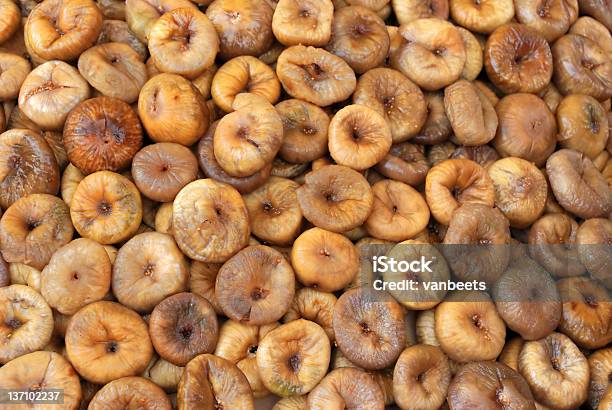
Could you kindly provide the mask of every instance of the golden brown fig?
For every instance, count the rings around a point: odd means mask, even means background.
[[[313,287],[326,292],[333,292],[344,288],[352,281],[358,273],[359,267],[359,257],[356,249],[349,239],[342,235],[319,228],[312,228],[301,234],[295,241],[291,250],[291,263],[295,270],[297,279],[304,285]]]
[[[145,147],[136,153],[133,159],[131,171],[136,185],[143,194],[154,200],[162,202],[171,202],[183,187],[197,178],[198,164],[196,157],[187,147],[174,143],[157,143]]]
[[[609,267],[612,262],[610,253],[608,247],[612,240],[612,220],[601,218],[594,218],[584,221],[577,232],[576,241],[580,260],[592,277],[598,280],[609,289],[612,289],[612,279],[609,273]]]
[[[217,408],[223,408],[239,410],[254,410],[253,394],[246,378],[236,365],[225,359],[208,354],[204,354],[195,357],[187,365],[179,383],[177,395],[178,410],[187,410],[195,408],[210,410]]]
[[[53,404],[49,402],[44,404],[25,404],[26,408],[38,408],[42,407],[52,410],[77,410],[82,397],[81,387],[78,376],[68,361],[58,353],[37,351],[20,357],[4,365],[0,370],[0,388],[6,391],[22,391],[35,392],[50,389],[57,389],[61,391],[62,397],[61,403]],[[24,404],[5,404],[5,408],[24,408]]]
[[[520,354],[518,364],[520,373],[526,380],[536,400],[544,405],[557,409],[574,409],[586,400],[588,391],[589,375],[588,363],[585,357],[569,338],[559,333],[553,333],[545,338],[537,341],[526,342]]]
[[[193,79],[197,77],[214,64],[215,57],[219,49],[219,41],[214,27],[206,15],[195,8],[178,8],[164,13],[151,27],[148,36],[148,45],[154,65],[162,72],[177,74]]]
[[[525,160],[513,157],[509,157],[494,162],[487,170],[495,189],[495,205],[508,219],[512,227],[522,229],[526,228],[539,218],[544,210],[547,194],[547,183],[545,177],[536,166]]]
[[[448,405],[451,410],[455,410],[467,408],[496,409],[510,408],[515,409],[528,409],[537,410],[533,396],[525,379],[516,371],[503,364],[490,361],[468,363],[459,369],[449,388],[448,395]]]
[[[490,33],[503,24],[507,23],[514,17],[515,9],[513,1],[509,0],[484,0],[475,2],[463,0],[449,0],[450,10],[450,14],[453,20],[458,24],[473,32]]]
[[[272,29],[279,42],[285,45],[289,46],[302,44],[308,46],[324,46],[329,42],[332,29],[332,21],[334,10],[332,1],[328,0],[280,0],[275,8],[272,23]]]
[[[216,277],[221,266],[221,264],[211,263],[206,263],[198,261],[192,261],[190,266],[189,287],[189,291],[206,299],[213,307],[218,314],[222,314],[223,312],[215,296],[215,287]]]
[[[516,13],[516,17],[519,22],[528,26],[534,29],[544,36],[547,41],[551,43],[558,38],[567,32],[571,24],[576,20],[578,13],[578,0],[555,0],[551,1],[545,0],[532,1],[526,0],[515,0]]]
[[[263,186],[248,194],[243,197],[248,210],[251,229],[253,235],[272,244],[283,245],[291,244],[298,235],[302,225],[302,213],[298,204],[296,191],[300,185],[288,179],[277,177],[271,177]]]
[[[455,83],[447,87],[444,92],[444,102],[445,110],[454,132],[456,140],[462,145],[471,146],[484,145],[494,138],[498,123],[497,115],[493,106],[481,91],[471,83],[465,80],[460,80]]]
[[[406,339],[406,324],[402,307],[386,292],[367,287],[360,287],[348,290],[339,298],[334,308],[333,325],[337,344],[341,351],[350,361],[363,368],[372,370],[385,368],[393,364],[405,347]]]
[[[102,299],[109,292],[111,280],[111,261],[103,246],[92,240],[84,238],[79,238],[60,248],[52,257],[48,264],[43,270],[41,276],[41,293],[53,308],[66,315],[73,315],[82,307],[88,304]]]
[[[444,353],[437,347],[425,345],[415,345],[404,350],[396,363],[393,374],[393,395],[396,402],[402,409],[437,409],[444,403],[446,392],[451,380],[451,374],[448,359]]]
[[[131,406],[138,406],[138,408],[156,410],[171,410],[172,406],[170,400],[163,390],[156,384],[142,377],[123,377],[112,381],[101,388],[93,397],[88,407],[88,410],[95,410],[129,408]]]
[[[559,91],[553,83],[549,83],[547,87],[538,94],[544,101],[552,113],[556,113],[557,108],[563,98],[563,97]]]
[[[327,153],[328,133],[328,129],[330,121],[328,114],[321,108],[308,102],[295,99],[289,99],[278,103],[275,107],[283,122],[284,130],[283,141],[278,155],[288,162],[301,164],[309,162],[319,158]]]
[[[267,100],[270,104],[274,104],[278,100],[280,93],[280,83],[273,70],[268,66],[257,58],[250,56],[240,56],[230,60],[218,69],[213,78],[211,88],[212,97],[216,105],[226,112],[230,112],[234,111],[233,105],[235,99],[238,94],[245,92],[261,96]]]
[[[605,407],[606,403],[605,402],[604,395],[606,395],[606,391],[612,391],[610,388],[610,375],[612,372],[612,347],[606,347],[598,350],[592,353],[588,358],[590,370],[590,380],[589,397],[588,402],[593,409],[596,409],[600,403]]]
[[[196,356],[203,353],[212,353],[217,342],[218,334],[218,326],[216,314],[211,304],[202,297],[192,293],[179,293],[165,299],[155,307],[149,320],[149,329],[152,342],[155,349],[164,359],[178,366],[183,366]]]
[[[12,0],[2,0],[0,3],[0,44],[1,44],[10,39],[13,35],[20,27],[21,23],[21,19],[19,7]]]
[[[336,369],[330,372],[312,391],[308,396],[307,408],[313,410],[337,410],[349,408],[356,410],[384,410],[385,406],[384,401],[384,397],[380,387],[369,374],[357,368],[346,367]]]
[[[43,60],[63,60],[67,61],[74,60],[85,50],[94,45],[102,29],[103,15],[94,1],[90,0],[45,0],[32,10],[26,22],[24,29],[26,43],[29,53]]]
[[[461,159],[452,159],[444,161],[432,168],[427,175],[425,192],[427,202],[434,217],[437,221],[445,225],[450,223],[453,212],[463,204],[482,204],[490,207],[494,206],[495,194],[493,183],[484,168],[471,160]]]
[[[396,53],[391,56],[391,65],[400,71],[422,88],[429,90],[435,90],[445,87],[458,79],[463,69],[466,59],[466,52],[464,43],[460,33],[451,23],[435,18],[428,18],[415,20],[401,27],[400,32],[404,41]]]
[[[263,397],[270,394],[263,383],[257,367],[256,356],[260,342],[266,334],[278,326],[278,323],[260,326],[247,325],[233,320],[228,320],[221,327],[219,335],[219,340],[216,347],[215,355],[225,359],[235,364],[245,375],[250,385],[255,397]]]
[[[335,339],[333,325],[333,310],[337,299],[333,293],[325,292],[314,288],[304,287],[297,291],[291,306],[283,318],[283,322],[288,323],[303,318],[314,322],[323,328],[332,343]]]
[[[226,262],[219,271],[216,279],[215,296],[224,313],[232,319],[248,324],[257,325],[268,324],[279,320],[287,311],[292,302],[295,286],[295,279],[293,269],[281,253],[272,248],[261,245],[247,247],[239,252]]]
[[[83,102],[70,112],[66,120],[63,132],[63,140],[70,162],[85,174],[104,170],[117,171],[127,168],[142,145],[142,129],[136,114],[128,104],[121,100],[108,97],[98,97]]]
[[[381,65],[387,57],[389,48],[389,35],[383,21],[374,11],[362,6],[355,5],[339,9],[334,13],[332,25],[332,36],[325,49],[345,60],[357,74],[364,73],[370,69]]]
[[[591,160],[581,153],[570,149],[562,149],[550,156],[546,164],[546,169],[551,187],[558,202],[565,209],[582,218],[604,217],[608,215],[612,208],[612,191],[603,176],[595,167]]]
[[[304,184],[297,189],[298,201],[304,217],[318,227],[335,232],[345,232],[363,224],[369,215],[373,205],[373,195],[366,179],[359,173],[347,167],[336,165],[328,165],[306,175]]]
[[[392,139],[391,131],[384,118],[377,112],[364,105],[353,104],[345,107],[338,111],[331,120],[329,127],[329,140],[328,145],[330,153],[336,163],[358,170],[363,170],[369,168],[377,163],[385,157],[391,147]]]
[[[485,48],[485,68],[488,76],[495,86],[507,94],[520,92],[529,93],[536,93],[540,91],[549,83],[553,73],[553,57],[549,46],[544,37],[539,34],[536,30],[525,25],[510,23],[499,27],[489,36]]]
[[[509,328],[520,334],[524,340],[536,340],[547,336],[557,327],[561,318],[562,306],[556,284],[548,272],[543,269],[529,258],[525,258],[524,265],[510,267],[495,284],[492,293],[498,312]]]
[[[602,48],[608,52],[612,52],[612,35],[608,29],[603,24],[591,17],[584,16],[577,19],[568,32],[571,34],[577,34],[588,38],[592,40]]]
[[[429,164],[425,156],[423,146],[405,142],[398,144],[392,145],[388,154],[374,168],[383,175],[391,179],[413,186],[418,186],[423,183],[430,168]]]
[[[396,143],[408,140],[415,136],[422,128],[427,118],[427,103],[421,90],[407,78],[398,71],[387,68],[374,68],[363,74],[359,79],[353,98],[353,103],[367,106],[382,115],[389,125],[392,135],[393,142]]]
[[[95,240],[102,244],[111,244],[123,241],[131,237],[137,231],[142,219],[142,200],[136,187],[130,180],[123,176],[109,171],[100,171],[89,175],[80,182],[72,198],[70,212],[73,225],[81,236]]]
[[[70,219],[69,208],[61,199],[47,194],[32,194],[18,200],[10,206],[2,216],[0,223],[0,247],[4,259],[8,262],[16,262],[29,265],[41,271],[48,262],[52,255],[61,247],[70,241],[74,232]]]
[[[112,289],[119,302],[132,309],[141,312],[149,312],[166,297],[185,290],[188,278],[189,267],[183,255],[170,235],[154,232],[147,232],[136,235],[120,248],[113,266]]]
[[[416,261],[424,258],[430,261],[430,267],[416,272],[404,272],[394,267],[386,267],[382,273],[382,279],[387,283],[400,283],[405,280],[411,280],[410,288],[405,290],[390,288],[389,292],[397,301],[410,310],[420,310],[431,309],[443,300],[447,292],[444,288],[437,289],[425,288],[422,283],[446,282],[450,280],[450,271],[444,256],[433,246],[423,241],[415,240],[409,240],[398,243],[385,253],[388,260],[392,258],[398,261]],[[370,245],[369,246],[383,250],[388,246]],[[375,256],[379,257],[383,255],[373,255],[370,260]],[[362,253],[361,257],[367,256]],[[365,276],[361,271],[360,275]],[[367,285],[372,286],[373,282]]]
[[[17,55],[0,51],[0,69],[2,70],[0,74],[0,101],[9,101],[17,98],[19,94],[19,90],[31,70],[31,63],[26,59]],[[9,0],[4,0],[5,3],[14,4]],[[0,124],[9,120],[5,117],[5,121],[0,121]],[[3,111],[0,116],[6,116]],[[0,130],[2,130],[2,125],[0,125]],[[0,8],[4,6],[0,4]],[[0,10],[0,14],[3,12]]]
[[[584,94],[589,95],[600,101],[606,100],[612,96],[612,62],[609,57],[609,52],[589,38],[574,34],[567,34],[556,41],[552,49],[554,64],[554,78],[555,84],[564,95],[573,94]]]
[[[271,410],[308,410],[307,403],[307,395],[302,396],[294,396],[283,398],[275,403]]]
[[[290,96],[321,106],[327,106],[346,99],[354,92],[356,85],[355,74],[349,65],[341,58],[322,49],[297,45],[285,49],[278,58],[276,72],[283,87]]]
[[[95,90],[106,96],[119,99],[129,104],[136,102],[141,89],[147,81],[146,68],[140,55],[128,45],[124,43],[109,42],[92,47],[81,54],[78,61],[78,67],[81,74]]]
[[[14,284],[10,286],[0,288],[0,315],[1,321],[0,332],[3,342],[0,348],[0,363],[4,364],[16,358],[43,348],[51,338],[54,325],[52,311],[43,297],[29,286]]]
[[[179,75],[162,73],[153,77],[143,86],[139,97],[138,106],[139,116],[150,138],[157,142],[173,142],[188,146],[196,142],[207,130],[209,123],[209,112],[203,97],[189,81]]]
[[[382,180],[372,185],[372,192],[374,196],[374,201],[372,211],[365,223],[365,227],[370,235],[376,238],[397,242],[412,238],[426,227],[429,221],[430,214],[429,209],[422,195],[412,187],[401,182],[390,180]]]
[[[126,20],[130,29],[140,41],[146,44],[150,30],[155,22],[165,13],[178,8],[198,8],[195,4],[187,0],[128,0],[125,4]]]
[[[612,304],[609,299],[608,292],[599,282],[583,277],[564,278],[558,282],[559,293],[563,302],[563,312],[558,330],[570,337],[578,346],[589,349],[604,347],[612,342]]]
[[[99,384],[106,383],[117,378],[139,374],[145,369],[151,358],[153,351],[146,323],[137,313],[115,302],[99,301],[88,305],[81,309],[71,318],[66,331],[66,347],[68,358],[81,376],[90,381]]]
[[[283,325],[267,333],[260,342],[256,357],[259,374],[266,388],[275,394],[284,397],[304,394],[310,392],[324,377],[329,366],[331,349],[330,342],[323,328],[313,322],[301,318]]]
[[[130,30],[127,23],[124,18],[116,20],[110,19],[103,20],[102,30],[98,38],[97,45],[109,43],[124,43],[129,45],[139,56],[141,61],[145,61],[148,55],[148,50],[146,45],[138,39],[136,35]],[[101,1],[117,1],[115,0],[98,0],[98,4]]]
[[[461,78],[470,81],[474,81],[478,76],[482,70],[483,66],[483,47],[476,36],[469,31],[462,27],[457,27],[458,30],[464,42],[466,53],[466,62],[462,71]]]
[[[88,98],[90,93],[89,85],[75,68],[61,61],[50,61],[35,68],[26,78],[21,87],[19,95],[19,108],[25,115],[43,129],[48,130],[62,130],[67,114],[80,103]]]
[[[183,252],[190,258],[205,262],[224,262],[241,249],[247,245],[250,233],[247,209],[239,193],[229,185],[209,179],[204,179],[192,182],[184,187],[177,196],[173,204],[173,227],[175,239]]]
[[[443,20],[447,20],[449,16],[449,7],[448,0],[391,0],[394,13],[400,25],[405,24],[417,19],[435,17]]]
[[[524,93],[515,93],[502,98],[495,107],[499,121],[497,132],[493,144],[496,150],[504,157],[518,157],[533,163],[538,167],[542,166],[555,149],[556,141],[557,125],[553,114],[544,101],[535,95]]]
[[[425,123],[421,129],[413,139],[412,137],[412,142],[419,144],[434,144],[433,150],[436,148],[436,144],[442,143],[448,139],[452,132],[452,128],[450,122],[447,118],[444,105],[442,92],[428,92],[430,93],[425,93],[428,115]]]
[[[518,361],[521,350],[525,342],[522,338],[517,336],[507,341],[498,359],[499,362],[504,364],[514,370],[518,372]]]
[[[70,206],[74,194],[77,188],[79,183],[84,179],[85,175],[73,165],[69,164],[66,168],[62,176],[61,181],[61,196],[64,201]]]
[[[452,295],[435,308],[435,335],[442,349],[451,359],[463,363],[471,361],[492,360],[498,356],[504,345],[506,333],[505,325],[498,313],[494,304],[486,293],[477,291],[461,291]]]
[[[252,175],[242,178],[234,177],[230,175],[220,166],[215,157],[214,152],[214,135],[219,122],[218,121],[211,124],[208,130],[198,145],[197,151],[199,163],[205,175],[218,181],[230,185],[243,194],[248,193],[263,185],[270,175],[272,167],[271,163],[266,165],[259,171]]]
[[[575,150],[583,153],[593,161],[605,149],[609,136],[607,115],[600,103],[591,96],[574,94],[563,98],[558,107],[556,113],[559,130],[557,138],[562,147]]]
[[[280,117],[272,105],[267,102],[265,98],[256,94],[246,93],[241,93],[234,99],[232,107],[235,111],[223,117],[219,122],[214,134],[214,155],[220,166],[229,174],[235,177],[247,177],[261,170],[273,160],[280,148],[283,136],[283,125]]]
[[[242,55],[259,56],[271,47],[274,37],[272,30],[272,21],[274,10],[266,1],[256,0],[215,0],[207,7],[206,14],[216,29],[220,43],[220,55],[222,59],[227,60]]]
[[[578,228],[578,224],[566,214],[558,213],[552,213],[545,215],[536,221],[532,226],[529,232],[529,250],[532,257],[553,275],[561,277],[581,275],[584,271],[584,266],[580,263],[577,246],[575,245],[576,235]]]

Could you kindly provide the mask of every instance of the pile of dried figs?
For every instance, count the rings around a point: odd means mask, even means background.
[[[612,409],[612,3],[608,0],[81,0],[0,0],[0,407],[12,409],[224,409],[327,410],[344,409]],[[428,262],[420,272],[377,271],[372,261],[379,257]],[[13,391],[43,392],[61,390],[60,402],[17,404]],[[424,284],[453,282],[483,288],[431,289]],[[408,280],[417,284],[414,290],[374,286]]]

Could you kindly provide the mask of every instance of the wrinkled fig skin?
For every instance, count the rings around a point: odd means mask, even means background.
[[[577,151],[566,149],[562,149],[551,155],[546,163],[546,171],[556,199],[563,208],[582,218],[606,217],[612,210],[612,191],[602,175],[595,167],[592,161],[585,155]]]
[[[480,362],[473,362],[463,366],[455,376],[449,388],[448,397],[448,405],[451,410],[458,409],[474,408],[491,409],[506,408],[532,410],[536,409],[534,398],[526,381],[518,372],[503,364],[490,361],[482,361]]]
[[[381,389],[371,377],[365,371],[355,368],[345,367],[331,371],[308,396],[307,408],[314,410],[341,409],[346,408],[358,410],[384,410],[384,398]]]

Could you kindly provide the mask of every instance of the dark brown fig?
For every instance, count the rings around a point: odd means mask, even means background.
[[[423,146],[406,142],[392,145],[388,153],[374,168],[383,175],[389,178],[415,187],[420,185],[424,182],[430,167],[429,163],[426,158]]]
[[[142,144],[142,129],[137,115],[129,105],[121,100],[108,97],[98,97],[83,102],[70,112],[66,120],[63,132],[63,140],[70,162],[86,174],[104,170],[118,171],[128,167],[131,163],[132,159]]]
[[[392,365],[405,347],[406,327],[405,319],[401,305],[394,300],[388,293],[364,287],[360,287],[349,290],[342,294],[335,306],[333,324],[337,344],[345,356],[352,362],[365,369],[381,369]]]
[[[0,206],[5,209],[21,198],[34,193],[41,193],[54,195],[58,193],[60,181],[60,171],[54,153],[42,136],[33,131],[22,129],[13,129],[0,134]]]
[[[556,329],[561,319],[562,308],[561,299],[556,283],[549,273],[527,257],[524,265],[510,267],[495,284],[492,293],[498,312],[509,328],[520,334],[524,340],[536,340],[547,336]]]
[[[248,380],[236,365],[225,359],[208,354],[198,355],[188,363],[180,380],[177,395],[178,410],[189,410],[195,408],[210,410],[225,408],[234,410],[254,410],[254,399]]]
[[[553,72],[553,57],[549,45],[544,37],[535,30],[525,25],[511,23],[500,26],[489,36],[485,48],[485,68],[488,76],[495,86],[505,93],[536,93],[540,91],[550,82]]]
[[[336,232],[344,232],[363,224],[371,212],[373,201],[373,196],[370,186],[365,178],[360,173],[347,167],[338,165],[331,165],[322,167],[307,174],[304,183],[297,191],[298,201],[304,217],[316,226],[328,230]]]
[[[184,366],[192,359],[201,353],[213,353],[218,337],[218,326],[216,314],[211,304],[198,294],[184,292],[173,295],[165,299],[154,308],[149,320],[149,329],[151,340],[156,351],[162,358],[178,366]]]
[[[469,363],[460,368],[449,388],[448,397],[448,405],[451,410],[456,410],[470,408],[477,408],[485,410],[506,409],[536,410],[536,405],[528,384],[518,372],[503,364],[491,361]]]
[[[589,219],[582,223],[577,231],[576,240],[580,260],[592,277],[598,280],[609,289],[612,289],[612,277],[609,270],[612,265],[612,257],[609,246],[612,242],[612,220],[603,218]]]
[[[550,184],[556,199],[563,208],[582,218],[606,217],[612,209],[612,191],[603,176],[588,157],[580,152],[568,149],[562,149],[551,155],[546,163],[546,169]]]
[[[280,252],[270,247],[259,245],[247,247],[228,260],[221,268],[216,276],[215,296],[224,313],[232,319],[246,324],[261,325],[272,323],[280,319],[288,310],[294,295],[295,287],[295,276],[291,266]]]

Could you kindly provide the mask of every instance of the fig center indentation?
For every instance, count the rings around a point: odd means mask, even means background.
[[[22,326],[22,322],[18,319],[16,318],[12,318],[6,322],[6,324],[10,329],[15,330]]]
[[[99,214],[106,216],[110,215],[112,212],[112,205],[106,201],[101,201],[98,206],[97,209]]]
[[[119,347],[118,343],[114,341],[108,341],[106,345],[106,351],[109,353],[115,353],[118,351]]]
[[[193,334],[194,328],[193,330],[193,326],[190,324],[185,324],[178,329],[178,332],[182,340],[185,341],[189,340]]]
[[[301,364],[301,360],[298,354],[293,354],[289,359],[289,366],[294,373],[296,373],[299,371]]]

